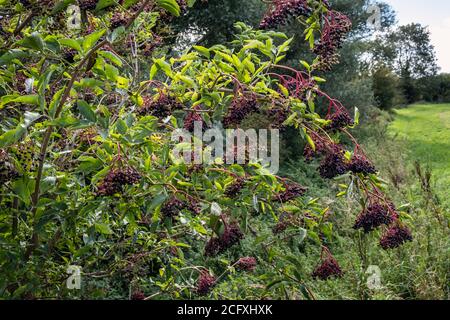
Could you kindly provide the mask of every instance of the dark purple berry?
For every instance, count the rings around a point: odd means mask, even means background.
[[[321,262],[322,263],[318,266],[316,268],[313,272],[312,276],[316,279],[325,280],[335,277],[342,277],[343,273],[336,259],[331,256],[329,256]]]
[[[377,171],[375,167],[367,157],[363,155],[358,154],[354,154],[352,158],[349,167],[350,171],[357,174],[365,174],[363,175],[375,174]]]
[[[141,176],[135,169],[128,167],[124,168],[112,169],[103,180],[98,187],[97,196],[111,196],[115,194],[122,193],[124,186],[137,184],[140,180]]]
[[[239,225],[236,223],[232,223],[230,224],[225,226],[225,230],[223,234],[222,234],[220,238],[221,250],[223,251],[227,249],[232,247],[234,245],[239,243],[244,237],[244,235],[240,229]]]
[[[219,238],[213,237],[207,243],[205,247],[205,256],[209,257],[213,257],[218,255],[221,251],[221,242]]]
[[[142,116],[151,115],[156,117],[162,120],[166,118],[172,114],[172,111],[182,108],[181,104],[173,97],[167,95],[163,93],[161,93],[156,100],[149,96],[144,97],[144,103],[142,107],[136,112]]]
[[[133,292],[131,296],[131,300],[145,300],[146,296],[145,295],[142,291],[137,291]]]
[[[168,218],[172,218],[178,215],[182,210],[186,208],[186,203],[180,200],[175,197],[173,197],[167,201],[162,207],[161,209],[161,213],[164,217]]]
[[[327,118],[329,119],[327,120],[331,120],[331,124],[327,127],[327,129],[332,130],[337,130],[346,128],[354,125],[354,122],[348,113],[346,109],[340,109]]]
[[[91,11],[95,9],[97,5],[97,0],[79,0],[79,6],[81,10],[89,10]]]
[[[260,23],[260,29],[269,29],[276,28],[283,25],[287,24],[290,18],[301,16],[309,16],[312,11],[308,5],[307,0],[274,0],[270,9],[263,18],[263,19]]]
[[[326,179],[332,179],[338,176],[345,174],[348,170],[348,165],[345,161],[344,155],[345,153],[343,149],[338,145],[331,145],[325,157],[320,164],[318,169],[321,176]]]
[[[253,257],[242,257],[236,262],[235,266],[238,270],[245,271],[253,272],[255,269],[257,265],[257,260]]]
[[[9,181],[16,179],[19,175],[19,174],[14,165],[11,158],[5,150],[0,149],[0,184],[3,184]]]
[[[293,200],[305,194],[305,193],[307,189],[299,184],[297,183],[291,182],[287,182],[289,183],[285,183],[285,191],[275,196],[274,201],[287,202],[291,200]]]
[[[387,208],[389,206],[378,203],[376,203],[369,206],[359,215],[353,228],[356,229],[363,229],[365,233],[372,231],[382,225],[389,225],[393,222],[395,218],[391,212],[392,208]]]
[[[190,132],[194,132],[195,126],[195,124],[199,125],[202,131],[205,129],[205,124],[201,115],[196,111],[191,111],[187,113],[187,114],[184,121],[184,129]]]
[[[230,198],[234,198],[238,197],[242,190],[245,186],[245,179],[239,178],[232,183],[232,184],[228,186],[227,187],[225,191],[225,196],[226,196]]]
[[[127,24],[129,20],[125,14],[123,13],[117,12],[113,14],[113,15],[111,18],[111,28],[114,29],[118,28]]]
[[[411,232],[407,227],[398,225],[394,225],[385,232],[380,240],[381,247],[385,250],[397,248],[403,244],[408,241],[412,241],[412,237]]]
[[[216,283],[216,278],[209,273],[210,272],[202,271],[197,281],[196,289],[196,293],[201,296],[204,296],[208,294]]]
[[[240,124],[247,116],[254,112],[258,110],[258,106],[256,98],[252,96],[248,97],[246,96],[242,96],[234,99],[230,106],[226,115],[223,120],[223,124],[225,128],[231,128],[235,126]]]

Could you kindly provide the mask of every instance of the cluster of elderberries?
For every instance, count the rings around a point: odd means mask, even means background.
[[[165,202],[161,209],[161,213],[163,217],[168,218],[173,218],[179,215],[182,210],[186,209],[190,211],[195,214],[199,214],[201,210],[200,204],[194,198],[189,196],[187,201],[183,201],[175,197],[171,197],[168,201]]]
[[[7,152],[4,150],[0,149],[0,183],[2,184],[6,182],[10,181],[18,177],[20,175],[19,174],[14,165],[11,161],[11,159]]]
[[[314,143],[315,147],[315,151],[309,144],[306,145],[304,149],[303,156],[304,156],[306,161],[310,161],[316,156],[319,154],[323,154],[326,150],[327,145],[327,140],[324,138],[316,134],[312,135],[311,134],[311,138]]]
[[[209,293],[216,283],[217,279],[207,271],[202,271],[197,281],[196,288],[196,293],[201,296],[203,296]]]
[[[81,10],[88,10],[90,11],[95,10],[95,9],[97,5],[97,0],[79,0],[79,6]]]
[[[133,185],[139,182],[142,176],[134,169],[130,167],[125,167],[123,168],[115,168],[109,171],[109,172],[103,180],[98,187],[97,196],[111,196],[115,194],[123,192],[123,187],[127,185]]]
[[[198,111],[194,110],[188,112],[184,120],[184,129],[190,132],[194,132],[195,126],[195,124],[199,125],[202,130],[202,131],[206,129],[205,123],[201,115]]]
[[[293,200],[303,195],[304,195],[307,190],[306,188],[299,184],[294,182],[285,182],[285,190],[274,197],[274,201],[285,202],[289,202],[287,201]]]
[[[180,200],[175,197],[172,197],[163,205],[161,209],[161,213],[164,217],[168,218],[172,218],[178,215],[180,211],[181,211],[186,208],[186,204],[185,202]]]
[[[325,157],[320,164],[318,170],[321,176],[326,179],[332,179],[338,176],[345,174],[348,170],[348,166],[345,160],[345,153],[343,148],[339,145],[335,144],[328,145],[327,151]]]
[[[373,203],[364,210],[358,217],[353,228],[356,229],[363,229],[365,233],[370,232],[382,225],[389,225],[393,222],[396,217],[393,213],[395,209],[391,204],[387,205],[379,203]]]
[[[277,107],[273,107],[267,110],[267,116],[270,118],[271,122],[270,126],[273,128],[281,129],[283,128],[283,124],[288,118],[290,114],[290,112],[288,108]]]
[[[127,24],[129,20],[128,16],[124,13],[119,12],[115,12],[111,18],[110,23],[111,21],[111,28],[114,29],[118,28]]]
[[[274,234],[278,234],[282,233],[287,230],[287,228],[291,226],[292,225],[294,220],[294,216],[290,213],[283,212],[280,216],[278,223],[273,227],[272,231]]]
[[[205,247],[205,256],[212,257],[210,256],[215,256],[225,251],[235,245],[239,243],[244,237],[244,235],[241,230],[237,223],[233,223],[229,224],[225,224],[225,229],[223,233],[219,238],[215,237],[211,238],[207,243]]]
[[[228,111],[223,120],[223,124],[225,128],[229,128],[239,124],[250,114],[258,110],[258,106],[256,98],[253,96],[241,96],[234,99],[231,104]]]
[[[320,64],[319,69],[325,70],[330,69],[332,64],[336,63],[336,53],[342,46],[343,41],[346,35],[351,29],[352,24],[350,19],[345,15],[337,11],[329,10],[324,17],[324,26],[322,32],[320,41],[314,46],[314,51],[320,58]]]
[[[363,175],[375,174],[377,171],[375,167],[372,163],[365,155],[361,154],[355,153],[352,157],[351,161],[349,165],[349,170],[357,174],[365,174]]]
[[[288,22],[290,18],[301,16],[309,16],[312,10],[308,5],[307,0],[274,0],[270,9],[263,18],[260,24],[260,29],[269,29],[276,28],[280,26],[284,25]]]
[[[353,120],[350,116],[347,110],[343,108],[341,108],[329,116],[328,115],[327,120],[331,120],[331,122],[329,126],[327,126],[327,129],[334,131],[335,131],[355,125]]]
[[[411,232],[407,227],[398,225],[394,225],[385,232],[380,240],[381,247],[385,250],[397,248],[407,241],[412,241],[412,237]]]
[[[326,280],[335,277],[342,277],[343,273],[343,272],[338,263],[336,259],[330,254],[324,259],[321,262],[315,269],[312,274],[313,278],[322,280]]]
[[[156,100],[153,99],[153,97],[147,96],[143,98],[144,102],[143,106],[136,112],[141,116],[150,115],[154,116],[160,119],[164,119],[171,115],[174,110],[181,109],[182,105],[178,102],[176,98],[163,93],[160,93]]]
[[[145,295],[142,291],[138,290],[139,291],[134,291],[131,295],[131,300],[145,300],[146,296]]]
[[[242,178],[237,178],[233,183],[226,188],[225,192],[225,196],[229,197],[230,198],[235,198],[240,194],[242,190],[245,186],[246,181]]]
[[[253,257],[241,257],[235,264],[235,266],[238,270],[245,271],[253,272],[255,269],[257,265],[257,260]]]

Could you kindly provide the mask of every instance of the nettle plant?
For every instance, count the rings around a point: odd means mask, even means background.
[[[274,0],[258,31],[238,22],[235,42],[208,48],[196,46],[176,57],[164,57],[157,47],[170,31],[170,14],[178,15],[195,1],[154,0],[140,1],[31,1],[2,1],[0,73],[0,161],[1,296],[18,298],[69,297],[78,294],[68,292],[65,286],[67,266],[82,266],[84,282],[91,277],[117,280],[131,299],[208,296],[216,285],[225,283],[239,272],[257,273],[263,288],[254,287],[260,298],[277,282],[299,287],[307,299],[314,296],[306,284],[309,279],[325,280],[346,274],[327,247],[332,240],[330,211],[303,186],[269,172],[261,163],[227,164],[219,159],[213,163],[191,164],[176,160],[172,152],[180,143],[171,139],[174,129],[183,128],[191,132],[196,121],[204,128],[236,129],[248,115],[258,113],[270,119],[271,127],[281,129],[291,125],[297,128],[307,143],[305,155],[308,159],[320,158],[319,173],[325,179],[341,179],[339,196],[359,197],[362,208],[354,227],[369,232],[381,227],[386,230],[379,243],[384,249],[395,248],[412,237],[402,220],[403,216],[383,192],[384,184],[362,148],[348,131],[358,123],[358,112],[353,119],[345,107],[319,89],[324,79],[314,76],[317,70],[329,69],[337,60],[337,51],[351,25],[346,16],[332,10],[326,1]],[[286,241],[287,235],[317,248],[321,262],[310,274],[303,274],[294,268],[276,268],[271,244]],[[292,40],[281,33],[269,30],[294,18],[302,19],[307,25],[306,39],[318,56],[312,63],[302,61],[299,70],[281,65]],[[80,5],[82,30],[67,28],[67,6]],[[274,232],[270,238],[259,236],[255,221],[265,223]],[[316,103],[327,103],[329,112],[323,117],[316,112]],[[354,144],[353,148],[340,144],[341,136],[347,136]]]

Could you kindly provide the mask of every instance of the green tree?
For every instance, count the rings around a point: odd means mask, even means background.
[[[373,86],[374,96],[378,106],[382,109],[389,109],[395,106],[397,95],[398,97],[398,78],[389,68],[385,67],[379,67],[373,74]]]

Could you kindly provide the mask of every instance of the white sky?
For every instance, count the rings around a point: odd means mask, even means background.
[[[450,73],[450,0],[444,0],[383,0],[392,6],[397,13],[397,17],[401,25],[413,22],[417,22],[422,24],[428,26],[431,33],[431,39],[436,51],[438,60],[438,64],[441,68],[442,72]]]

